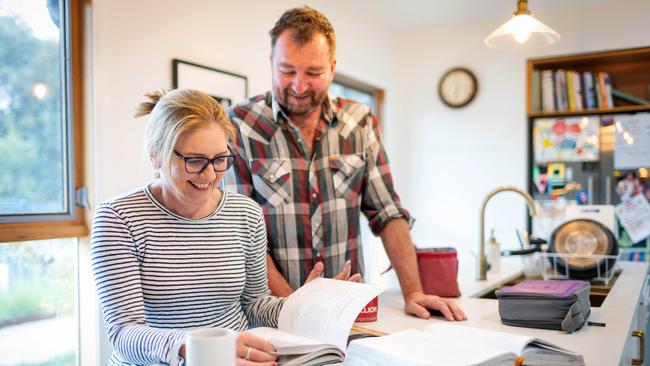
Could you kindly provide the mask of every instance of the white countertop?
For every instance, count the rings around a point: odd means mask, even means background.
[[[497,285],[518,277],[522,274],[520,257],[503,257],[500,274],[489,273],[486,281],[475,281],[476,270],[473,263],[461,263],[459,267],[459,284],[462,296],[456,301],[469,318],[463,325],[527,335],[544,339],[557,345],[582,354],[587,365],[600,365],[607,366],[618,365],[625,343],[630,336],[629,331],[648,269],[648,262],[635,263],[619,261],[619,267],[623,270],[601,307],[593,307],[589,320],[606,323],[605,327],[587,326],[570,335],[560,331],[515,327],[501,324],[498,309],[497,300],[472,297],[478,294],[486,293]],[[402,296],[398,291],[390,290],[380,295],[378,321],[371,323],[356,323],[360,326],[389,333],[411,328],[420,330],[433,322],[446,321],[439,318],[424,320],[404,314]]]

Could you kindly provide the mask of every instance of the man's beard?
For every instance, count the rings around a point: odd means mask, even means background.
[[[277,88],[275,93],[277,100],[288,115],[303,116],[308,115],[318,108],[322,104],[326,97],[327,93],[318,94],[313,91],[308,91],[300,95],[299,95],[292,91],[290,87],[281,90]],[[298,104],[289,102],[289,96],[300,97],[308,97],[309,102]]]

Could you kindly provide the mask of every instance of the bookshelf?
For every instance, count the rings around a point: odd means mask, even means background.
[[[527,61],[527,113],[529,117],[546,117],[593,114],[609,114],[645,111],[650,110],[650,104],[636,105],[622,99],[614,98],[614,106],[610,108],[582,109],[584,110],[547,112],[533,109],[533,71],[555,70],[568,70],[580,73],[589,72],[596,73],[601,72],[608,73],[613,87],[623,92],[650,102],[650,47],[639,48],[588,53],[564,56],[533,59]]]
[[[596,161],[574,161],[568,160],[553,162],[561,164],[563,170],[572,171],[565,180],[580,183],[584,189],[588,187],[589,203],[613,205],[621,203],[615,189],[621,175],[627,171],[614,169],[614,148],[615,130],[611,121],[619,115],[650,112],[650,47],[637,48],[595,52],[539,58],[526,60],[526,107],[528,135],[528,190],[536,201],[554,208],[554,203],[550,202],[554,198],[551,192],[541,191],[539,185],[539,172],[546,170],[546,174],[550,174],[551,162],[536,162],[534,129],[540,118],[559,119],[566,119],[567,123],[576,118],[589,117],[597,118],[600,122],[596,132],[599,138],[598,157]],[[549,70],[552,75],[551,82],[545,86],[552,88],[551,96],[554,108],[550,110],[542,101],[543,83],[542,73]],[[601,102],[601,92],[608,93],[608,88],[601,86],[600,74],[607,74],[603,80],[609,80],[609,90],[614,90],[633,97],[634,102],[627,98],[615,97],[614,93],[610,94],[609,101]],[[650,255],[650,237],[630,247],[621,247],[619,252],[641,252]],[[587,108],[587,104],[594,104],[594,99],[587,103],[589,85],[585,86],[585,73],[592,75],[593,89],[592,96],[596,101],[596,108]],[[580,81],[581,90],[571,89],[568,81],[570,72],[580,75],[573,82]],[[575,201],[577,192],[568,192],[561,197],[568,201]],[[573,92],[574,102],[573,109],[568,104],[569,94]],[[641,182],[650,186],[650,177],[644,176]],[[558,94],[557,88],[565,93],[563,101],[558,101],[562,96]],[[534,232],[535,226],[529,218],[529,230]],[[650,172],[650,166],[644,166],[640,171]],[[577,105],[577,98],[581,99],[582,106]]]

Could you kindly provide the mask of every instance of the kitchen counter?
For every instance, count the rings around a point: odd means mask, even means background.
[[[589,321],[606,323],[606,327],[586,326],[570,335],[559,331],[514,327],[501,324],[498,309],[497,300],[476,298],[476,296],[489,292],[498,285],[518,277],[522,274],[521,257],[504,257],[501,266],[501,272],[497,274],[488,272],[487,281],[475,281],[476,270],[473,263],[460,263],[459,268],[459,284],[462,295],[456,302],[470,318],[463,325],[532,336],[547,340],[557,345],[582,354],[587,366],[598,365],[609,366],[629,363],[630,353],[632,358],[638,357],[638,351],[629,352],[630,344],[639,341],[630,338],[631,331],[638,329],[636,315],[639,310],[639,301],[645,298],[643,294],[648,268],[648,262],[627,262],[619,261],[618,265],[622,271],[601,307],[593,307]],[[446,321],[440,318],[425,320],[404,314],[402,297],[398,290],[389,290],[380,295],[378,321],[371,323],[356,323],[360,326],[389,333],[411,328],[420,330],[433,322]]]

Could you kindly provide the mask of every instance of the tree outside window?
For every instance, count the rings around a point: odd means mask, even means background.
[[[81,209],[76,204],[76,188],[80,186],[80,147],[74,137],[80,134],[80,95],[80,1],[73,0],[0,0],[0,352],[3,365],[77,365],[79,352],[77,294],[78,236],[87,232]]]

